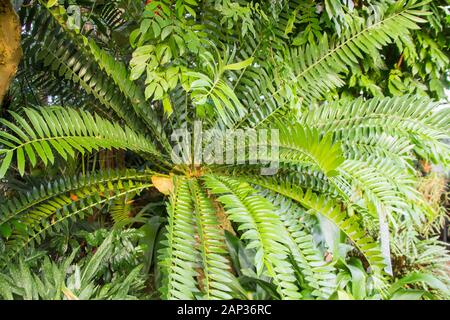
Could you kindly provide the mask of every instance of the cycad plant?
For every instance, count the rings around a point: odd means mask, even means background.
[[[426,1],[357,1],[351,9],[339,1],[272,1],[155,0],[142,4],[131,1],[38,1],[23,4],[19,12],[23,28],[22,38],[24,57],[15,85],[20,94],[0,121],[0,174],[4,195],[0,207],[0,225],[4,264],[32,247],[39,247],[70,224],[109,212],[117,228],[146,222],[135,215],[163,197],[167,209],[160,215],[164,225],[156,239],[155,261],[149,265],[161,299],[207,299],[256,298],[299,299],[423,297],[449,297],[449,278],[444,269],[449,257],[437,239],[421,246],[423,252],[439,258],[398,266],[398,251],[390,249],[400,234],[407,234],[406,246],[417,247],[423,226],[438,214],[418,190],[421,162],[449,165],[450,108],[438,100],[441,83],[435,74],[442,74],[449,61],[436,44],[427,76],[419,67],[414,38],[425,35],[434,10],[442,10]],[[245,161],[200,161],[195,156],[197,148],[207,148],[206,142],[194,139],[197,124],[214,133],[209,139],[217,157],[231,152]],[[389,58],[386,53],[399,51],[411,70],[410,76],[388,73],[389,81],[383,84]],[[174,131],[182,129],[191,137],[181,158],[174,157]],[[228,145],[230,136],[245,142],[247,149]],[[267,132],[267,139],[253,139],[248,133]],[[250,149],[267,150],[252,160]],[[277,168],[268,174],[263,170],[275,164]],[[404,275],[403,282],[392,283]]]

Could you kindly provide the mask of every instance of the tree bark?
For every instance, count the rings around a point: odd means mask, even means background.
[[[8,90],[9,86],[15,75],[22,56],[22,52],[20,40],[21,34],[21,26],[20,21],[10,1],[11,0],[0,0],[0,105],[2,102],[4,97]]]

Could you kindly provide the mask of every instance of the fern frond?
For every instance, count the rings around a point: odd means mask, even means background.
[[[380,209],[384,207],[389,217],[396,220],[396,217],[391,214],[396,213],[403,216],[408,206],[412,203],[419,200],[420,196],[418,192],[415,188],[416,180],[414,176],[403,171],[394,166],[390,162],[379,159],[371,159],[367,161],[349,159],[344,162],[340,169],[342,176],[349,180],[349,182],[354,188],[354,194],[362,196],[376,208]],[[366,207],[372,207],[368,203]]]
[[[274,281],[282,298],[289,299],[296,299],[300,298],[299,290],[297,285],[293,267],[288,258],[288,249],[285,244],[285,240],[287,236],[284,226],[279,218],[274,212],[273,206],[264,198],[257,194],[255,190],[246,183],[242,183],[231,178],[214,176],[204,176],[205,186],[214,194],[218,196],[218,200],[224,205],[230,220],[239,225],[239,230],[243,231],[241,238],[248,241],[247,248],[252,248],[256,249],[255,262],[256,270],[258,275],[266,274],[271,277]]]
[[[194,106],[202,106],[210,99],[213,103],[221,121],[225,124],[229,124],[231,119],[245,115],[245,109],[230,86],[225,77],[226,70],[239,70],[244,68],[251,64],[253,57],[237,63],[231,63],[234,56],[234,52],[230,53],[227,50],[223,59],[219,54],[216,59],[211,53],[207,52],[200,55],[201,60],[206,67],[205,73],[197,72],[188,72],[185,74],[192,78],[192,82],[190,86],[191,96]]]
[[[128,222],[130,221],[130,215],[132,208],[132,204],[131,206],[132,200],[133,196],[135,196],[131,194],[114,200],[109,212],[114,222],[115,226],[122,226]]]
[[[275,162],[281,166],[292,167],[300,167],[307,168],[312,171],[320,171],[328,176],[332,176],[337,173],[337,169],[344,160],[343,153],[339,142],[333,142],[332,135],[328,134],[322,135],[320,131],[314,128],[297,123],[289,123],[280,119],[279,121],[272,121],[269,125],[268,135],[265,140],[261,138],[257,139],[256,131],[249,132],[245,132],[241,129],[235,130],[226,130],[216,134],[215,139],[216,143],[222,144],[221,148],[226,156],[233,154],[240,155],[237,157],[243,159],[249,163],[259,163]],[[234,142],[235,136],[239,143],[235,144]]]
[[[364,197],[366,202],[371,202],[367,206],[373,212],[378,208],[387,212],[393,223],[396,219],[391,214],[396,212],[404,217],[412,204],[420,202],[419,196],[415,188],[416,178],[413,163],[414,156],[410,151],[414,151],[427,159],[448,163],[449,146],[444,141],[449,135],[449,108],[425,98],[419,98],[408,96],[391,98],[376,98],[365,101],[361,98],[346,102],[325,104],[313,112],[306,113],[300,117],[300,122],[304,124],[334,135],[334,140],[339,141],[343,146],[345,155],[347,159],[338,169],[348,182],[353,185],[351,193]]]
[[[190,183],[191,193],[193,198],[194,212],[197,227],[198,245],[201,257],[201,268],[200,287],[206,299],[232,299],[230,283],[233,281],[230,271],[230,263],[226,257],[226,245],[223,230],[219,228],[219,224],[215,209],[212,203],[200,186],[197,180],[192,180]]]
[[[273,83],[275,78],[275,86],[271,85],[268,89],[263,85],[262,90],[248,89],[244,87],[240,90],[250,92],[255,91],[250,100],[253,100],[245,116],[236,120],[236,127],[247,126],[255,127],[271,118],[283,109],[296,108],[306,103],[322,97],[328,92],[343,85],[342,75],[346,74],[351,66],[355,65],[366,55],[377,56],[379,49],[392,42],[399,37],[408,34],[410,30],[419,29],[417,23],[427,22],[421,17],[429,13],[419,10],[422,4],[411,1],[400,1],[394,4],[382,15],[375,15],[369,19],[363,20],[354,20],[352,25],[347,28],[338,39],[331,39],[325,34],[317,44],[312,43],[299,47],[289,47],[279,59],[285,62],[280,66],[275,59],[271,61],[272,67],[257,70],[258,78]],[[267,73],[267,77],[262,76]]]
[[[52,235],[56,232],[60,231],[63,225],[80,218],[83,218],[85,213],[92,214],[95,208],[101,208],[102,205],[109,203],[115,199],[120,198],[129,194],[136,194],[143,190],[152,187],[151,183],[127,181],[119,181],[115,184],[110,182],[105,185],[100,184],[95,186],[81,189],[77,192],[76,201],[74,197],[61,196],[37,206],[30,210],[25,215],[21,216],[16,227],[20,225],[16,232],[10,238],[7,244],[11,248],[7,251],[13,255],[29,245],[36,244],[40,244],[47,235]]]
[[[127,19],[127,10],[131,9],[129,5],[122,1],[111,1],[98,6],[98,10],[94,2],[94,7],[90,9],[96,14],[90,17],[96,22],[96,24],[97,25],[105,26],[103,27],[107,30],[102,30],[102,32],[108,34],[116,30],[125,28],[128,22]],[[97,23],[99,21],[103,23]]]
[[[346,190],[341,190],[334,180],[332,182],[321,170],[314,170],[309,166],[293,165],[280,163],[278,168],[277,175],[284,177],[285,180],[289,180],[293,184],[306,189],[311,189],[318,193],[324,194],[328,197],[333,198],[338,198],[344,201],[351,195],[351,192],[346,192]],[[251,179],[254,177],[261,175],[261,167],[257,166],[244,166],[241,165],[233,167],[220,167],[214,168],[214,172],[220,173],[222,175],[233,176],[241,178],[245,180],[247,177]]]
[[[376,98],[365,101],[361,98],[349,102],[325,104],[313,112],[309,112],[302,115],[300,122],[319,129],[325,132],[333,132],[338,140],[349,145],[363,137],[367,139],[375,138],[386,134],[398,138],[406,139],[414,146],[413,150],[423,157],[437,162],[441,162],[448,165],[450,152],[448,145],[442,142],[450,136],[450,125],[448,120],[450,116],[450,109],[438,102],[434,102],[427,98],[420,98],[412,96]]]
[[[105,71],[108,76],[112,79],[122,93],[130,102],[133,107],[134,111],[153,131],[154,135],[161,143],[163,147],[168,148],[169,146],[166,134],[163,130],[161,122],[154,111],[145,101],[144,93],[140,87],[130,80],[130,74],[124,64],[117,60],[107,52],[99,47],[92,39],[88,40],[87,38],[78,35],[85,44],[87,43],[86,48],[98,64],[99,68]]]
[[[297,124],[291,125],[283,121],[279,121],[276,125],[276,127],[279,131],[280,147],[280,160],[289,162],[290,163],[294,160],[300,160],[304,157],[313,162],[318,169],[322,171],[326,175],[331,176],[336,173],[336,170],[344,160],[342,153],[340,143],[333,143],[331,134],[321,137],[318,131]]]
[[[125,182],[134,182],[139,183],[151,181],[152,172],[138,172],[134,170],[118,171],[107,171],[91,172],[85,175],[80,175],[72,177],[64,177],[32,188],[27,192],[22,192],[17,196],[0,205],[0,225],[9,224],[10,228],[19,221],[21,217],[25,215],[36,207],[50,207],[55,204],[59,203],[66,204],[71,200],[75,201],[79,199],[84,190],[103,189],[105,185],[123,184]]]
[[[355,215],[349,217],[339,204],[334,201],[323,196],[313,193],[309,188],[305,191],[296,185],[292,185],[289,181],[273,178],[256,178],[250,179],[249,177],[247,181],[283,195],[292,199],[298,202],[311,213],[315,214],[319,214],[331,221],[353,242],[355,246],[366,258],[375,273],[381,272],[384,266],[384,259],[377,244],[371,238],[359,224],[357,216]]]
[[[338,41],[328,39],[326,35],[322,37],[319,44],[310,44],[304,47],[292,48],[287,52],[286,61],[293,61],[285,75],[291,82],[292,87],[296,89],[302,97],[309,101],[315,98],[321,98],[326,91],[344,85],[339,74],[347,72],[348,68],[363,58],[363,54],[372,55],[377,55],[378,50],[382,47],[403,35],[408,34],[410,29],[419,29],[418,23],[427,22],[420,17],[428,13],[416,9],[422,5],[412,1],[400,1],[390,7],[384,17],[380,19],[376,17],[363,21],[354,19],[354,24],[343,32]]]
[[[127,125],[136,130],[146,130],[145,120],[149,121],[157,136],[165,137],[150,108],[143,106],[139,95],[140,89],[126,78],[127,71],[122,66],[103,51],[103,57],[93,43],[88,41],[85,37],[68,29],[63,7],[47,8],[45,5],[26,7],[21,10],[21,16],[27,29],[32,35],[24,42],[24,47],[30,56],[51,70],[57,75],[77,84],[107,108],[113,110],[118,116],[126,121]],[[40,21],[33,24],[32,21]]]
[[[153,145],[147,138],[134,132],[128,127],[122,127],[118,124],[103,119],[96,115],[68,108],[44,108],[37,110],[25,108],[26,118],[11,112],[17,124],[1,119],[0,121],[11,133],[4,131],[0,131],[0,141],[4,146],[0,151],[3,156],[0,168],[0,178],[4,176],[10,167],[13,156],[17,158],[17,166],[20,174],[24,175],[26,162],[25,154],[33,167],[37,165],[38,156],[46,166],[48,162],[53,163],[56,153],[65,159],[69,156],[74,157],[76,150],[82,153],[103,148],[127,149],[145,154],[157,155],[158,153]]]
[[[413,159],[411,152],[414,146],[409,139],[401,136],[394,137],[386,133],[375,133],[373,134],[358,134],[348,138],[343,135],[341,142],[345,158],[352,159],[357,159],[365,161],[370,161],[373,159],[382,159],[389,162],[399,170],[403,170],[405,172],[414,172]],[[340,139],[339,133],[336,133],[336,139]]]
[[[174,179],[174,190],[170,197],[170,203],[168,206],[168,223],[166,227],[165,240],[162,242],[164,246],[158,253],[158,260],[163,276],[160,290],[163,299],[194,299],[196,294],[200,293],[196,279],[199,275],[196,269],[198,262],[199,255],[196,249],[196,235],[193,204],[188,181],[182,177]]]
[[[49,105],[64,106],[70,106],[73,108],[77,108],[99,114],[103,118],[113,121],[121,121],[120,117],[109,109],[106,108],[101,104],[91,95],[87,94],[78,84],[66,79],[59,78],[57,74],[48,72],[48,68],[41,62],[37,60],[35,56],[30,57],[26,56],[23,60],[23,69],[17,73],[16,78],[22,88],[26,86],[30,91],[33,98],[32,103],[27,99],[17,97],[17,107],[9,110],[18,110],[23,107],[43,105],[38,96],[52,96],[51,101],[47,101]],[[25,52],[27,51],[25,46]]]
[[[322,299],[328,299],[336,288],[336,277],[334,267],[324,261],[323,255],[314,243],[313,237],[305,227],[302,221],[307,213],[291,199],[285,197],[265,189],[261,194],[270,200],[276,208],[276,214],[279,215],[289,235],[288,240],[288,246],[294,258],[304,277],[304,280],[309,288],[311,288],[311,294]]]

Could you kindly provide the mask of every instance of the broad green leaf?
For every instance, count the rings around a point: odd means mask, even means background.
[[[171,106],[170,96],[167,95],[163,100],[163,108],[165,113],[169,116],[173,113],[172,104]]]
[[[403,287],[403,286],[407,284],[411,284],[419,282],[422,282],[431,287],[437,290],[441,290],[447,294],[449,293],[449,289],[444,283],[434,276],[427,273],[415,272],[409,274],[402,278],[397,281],[390,287],[389,291],[392,295],[399,289]]]
[[[57,3],[58,5],[58,0],[48,0],[47,5],[48,8],[50,8],[56,5]]]
[[[25,162],[24,151],[22,147],[21,147],[16,150],[17,164],[19,172],[20,175],[23,176],[25,172]]]
[[[255,58],[251,57],[247,59],[233,64],[226,65],[224,68],[226,70],[239,70],[245,68],[251,64]]]
[[[4,158],[2,160],[0,168],[0,179],[4,177],[6,173],[9,168],[13,155],[13,151],[7,151],[5,154]]]

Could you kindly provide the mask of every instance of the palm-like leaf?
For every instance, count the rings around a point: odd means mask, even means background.
[[[65,159],[69,156],[74,157],[76,151],[82,152],[108,148],[127,149],[154,155],[158,154],[154,146],[144,136],[137,134],[127,127],[122,128],[117,123],[113,123],[86,112],[69,109],[56,108],[35,110],[31,109],[25,109],[26,119],[15,113],[12,114],[18,125],[2,119],[4,126],[8,128],[10,132],[0,131],[1,141],[6,147],[0,151],[4,155],[0,171],[0,177],[4,176],[11,163],[13,156],[16,156],[18,169],[22,176],[25,170],[25,153],[32,166],[36,165],[39,156],[44,164],[53,163],[55,151]]]

